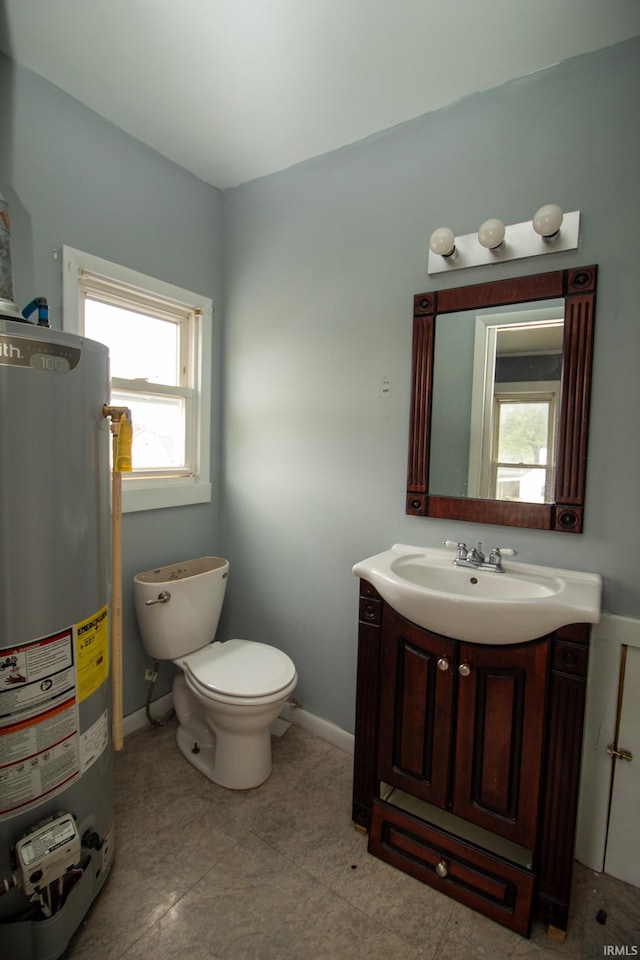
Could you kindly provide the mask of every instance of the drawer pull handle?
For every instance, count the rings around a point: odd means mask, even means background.
[[[440,671],[445,672],[449,670],[450,665],[448,659],[445,657],[441,657],[437,662],[437,666]]]
[[[443,878],[447,877],[448,873],[448,867],[446,861],[440,860],[436,866],[436,872],[439,877]]]
[[[468,677],[471,673],[471,668],[470,664],[464,662],[459,665],[458,671],[460,675],[464,677]]]

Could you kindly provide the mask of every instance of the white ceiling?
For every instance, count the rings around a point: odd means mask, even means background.
[[[0,49],[138,139],[214,186],[228,188],[327,152],[443,106],[469,94],[640,34],[640,0],[352,0],[0,0]]]

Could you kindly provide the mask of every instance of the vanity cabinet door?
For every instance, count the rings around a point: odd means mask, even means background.
[[[535,846],[541,784],[549,647],[549,640],[503,648],[461,643],[459,650],[456,755],[452,812],[529,849]]]
[[[385,604],[383,624],[379,725],[378,779],[443,808],[447,802],[452,736],[453,695],[457,646],[455,641],[431,634],[401,617]]]

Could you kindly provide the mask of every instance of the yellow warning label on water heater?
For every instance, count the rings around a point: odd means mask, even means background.
[[[77,691],[79,703],[88,698],[107,679],[109,671],[108,630],[108,620],[107,605],[87,619],[75,625],[77,671]]]

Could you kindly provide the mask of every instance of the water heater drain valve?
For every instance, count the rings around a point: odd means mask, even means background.
[[[41,890],[49,884],[63,876],[81,859],[81,842],[74,818],[71,814],[58,814],[34,828],[16,843],[15,851],[18,870],[21,874],[24,891],[28,894]]]

